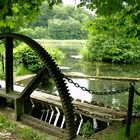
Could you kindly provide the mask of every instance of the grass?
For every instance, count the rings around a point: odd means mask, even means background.
[[[5,116],[1,113],[0,114],[0,140],[5,140],[9,139],[13,140],[11,139],[16,140],[59,140],[58,138],[42,133],[27,126],[23,126],[22,124],[22,128],[20,123],[20,125],[15,122],[10,120]]]
[[[103,135],[101,135],[100,134],[99,139],[96,140],[140,140],[140,122],[135,122],[131,127],[131,131],[130,138],[128,139],[129,138],[125,138],[125,127],[119,128],[114,131],[115,132],[110,133],[111,129],[110,131],[107,131],[109,132]]]
[[[60,140],[59,138],[48,135],[40,132],[30,127],[26,126],[22,126],[13,121],[9,120],[8,117],[7,117],[1,113],[0,114],[0,140],[12,139],[15,140]],[[140,121],[133,123],[133,124],[131,128],[131,137],[129,139],[125,138],[125,127],[114,129],[109,129],[102,134],[98,134],[100,135],[95,139],[98,140],[140,140]],[[93,139],[90,140],[94,140],[94,137]]]
[[[46,45],[50,47],[55,47],[64,48],[69,47],[67,48],[72,47],[72,48],[83,47],[85,45],[86,41],[87,40],[54,40],[40,39],[35,40],[40,43],[42,46],[46,46]]]
[[[21,64],[18,68],[17,66],[15,73],[14,71],[15,76],[22,76],[30,74],[34,74],[28,70],[22,65]]]

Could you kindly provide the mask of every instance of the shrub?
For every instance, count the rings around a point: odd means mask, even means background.
[[[36,53],[24,44],[22,44],[20,45],[14,49],[14,61],[15,59],[14,63],[15,67],[17,67],[21,65],[22,65],[28,70],[34,73],[38,72],[41,67],[43,67],[43,64],[39,57],[35,54]],[[63,57],[63,56],[62,52],[55,48],[56,49],[52,48],[49,48],[45,47],[46,51],[49,52],[49,53],[57,64],[59,64],[61,61]]]
[[[28,36],[35,39],[48,39],[49,38],[48,33],[48,29],[45,27],[36,27],[34,28],[27,28],[21,29],[20,33]]]
[[[114,37],[112,37],[108,35],[103,35],[105,36],[99,35],[93,36],[88,43],[88,49],[87,47],[88,56],[86,52],[85,57],[91,60],[105,61],[108,62],[126,63],[136,63],[140,58],[140,52],[136,43],[135,39],[132,41],[129,40],[131,39],[127,39],[124,37],[116,34]]]
[[[89,137],[93,134],[95,133],[95,132],[92,125],[88,119],[87,122],[83,124],[81,128],[80,133],[81,134],[85,137]]]
[[[89,38],[87,46],[88,56],[86,51],[85,55],[85,59],[86,58],[90,60],[96,60],[109,62],[124,63],[135,63],[140,61],[140,40],[139,36],[140,32],[139,21],[139,7],[137,6],[132,7],[126,6],[126,8],[124,11],[111,16],[110,17],[96,16],[94,20],[90,21],[89,22],[86,26],[87,29],[89,33]]]
[[[48,25],[48,32],[49,36],[53,39],[83,39],[87,38],[87,34],[85,30],[82,30],[82,29],[80,21],[76,20],[72,18],[70,18],[66,20],[54,19],[49,20]]]

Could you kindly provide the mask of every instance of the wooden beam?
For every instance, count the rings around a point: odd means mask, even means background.
[[[6,93],[9,93],[13,91],[13,38],[11,37],[6,37],[6,54],[5,52],[6,56]]]
[[[71,102],[73,103],[74,107],[76,113],[85,115],[86,116],[97,119],[103,121],[108,122],[123,121],[125,118],[127,114],[127,112],[121,111],[116,111],[113,109],[97,106],[90,104],[80,102],[76,101]],[[51,104],[58,107],[62,109],[62,104],[61,106],[60,98],[57,96],[52,95],[44,93],[38,91],[34,91],[31,95],[31,99],[36,102],[39,102],[43,104]]]

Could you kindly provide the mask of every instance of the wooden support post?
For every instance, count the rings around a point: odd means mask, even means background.
[[[13,91],[13,38],[11,37],[6,37],[6,93],[11,93],[9,92]]]
[[[19,121],[19,120],[22,114],[23,116],[24,112],[24,100],[21,98],[17,98],[19,99],[15,99],[15,104],[14,102],[15,108],[15,120],[18,121]]]
[[[44,67],[38,72],[38,73],[30,82],[25,88],[22,92],[22,98],[25,100],[29,98],[30,98],[31,93],[34,91],[37,86],[45,76],[46,75],[49,73],[47,69]]]
[[[126,121],[126,129],[125,134],[126,138],[129,138],[130,136],[131,122],[132,118],[133,104],[134,94],[135,88],[134,87],[134,83],[130,83],[129,93],[128,102],[128,109]]]

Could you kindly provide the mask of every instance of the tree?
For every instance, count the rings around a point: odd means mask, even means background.
[[[49,20],[48,27],[48,35],[53,39],[85,39],[87,36],[87,32],[86,34],[85,30],[81,30],[82,25],[81,25],[80,21],[76,20],[72,18],[70,18],[66,20],[56,19]]]
[[[40,7],[44,1],[45,0],[0,0],[0,28],[1,32],[11,32],[19,29],[19,27],[25,26],[28,22],[32,20],[36,17],[37,13],[39,13],[40,9]],[[46,0],[51,8],[52,6],[53,5],[62,2],[61,0],[55,0],[55,2],[52,0]]]
[[[135,4],[140,5],[140,0],[80,0],[80,4],[77,6],[87,6],[85,7],[91,10],[95,10],[96,8],[96,13],[102,15],[110,15],[119,11],[120,11],[125,8],[125,5],[132,6],[137,5]]]
[[[80,21],[80,23],[84,23],[88,21],[86,20],[89,20],[92,15],[87,11],[83,8],[77,8],[70,5],[68,6],[63,6],[62,4],[56,5],[53,6],[53,9],[50,9],[47,2],[43,2],[42,6],[41,7],[40,13],[37,17],[37,18],[33,23],[32,21],[29,25],[29,27],[36,27],[40,26],[47,27],[48,25],[48,21],[53,19],[68,20],[69,18],[73,18],[75,20]]]
[[[68,5],[70,6],[63,6],[62,4],[53,6],[53,9],[50,10],[48,4],[45,2],[44,2],[41,7],[40,13],[35,21],[31,22],[28,27],[31,29],[26,29],[28,30],[22,29],[22,33],[23,33],[33,38],[41,38],[42,35],[43,38],[62,39],[86,39],[87,37],[87,32],[83,29],[83,25],[90,19],[92,19],[93,15],[91,15],[88,11],[83,8],[78,8]],[[40,30],[36,30],[36,29],[40,29]],[[49,37],[48,35],[49,32]],[[39,32],[37,31],[41,31]],[[41,32],[41,36],[40,35]]]
[[[0,9],[1,15],[0,13],[0,18],[4,19],[8,16],[13,16],[18,13],[19,14],[30,15],[32,12],[40,10],[39,9],[39,8],[45,0],[0,0]],[[49,7],[51,7],[55,4],[63,3],[62,2],[62,0],[46,0],[48,3]]]
[[[109,62],[131,63],[136,63],[134,62],[140,61],[140,49],[139,51],[140,45],[140,37],[139,39],[140,33],[140,9],[139,5],[131,6],[126,5],[124,10],[121,12],[117,12],[117,13],[110,16],[96,16],[94,20],[90,21],[87,25],[87,27],[89,34],[89,38],[87,47],[88,55],[87,54],[88,59],[97,60],[101,60]]]
[[[50,7],[51,7],[55,4],[59,4],[62,3],[62,0],[0,0],[0,21],[1,31],[4,32],[8,32],[9,29],[14,29],[14,30],[20,26],[22,26],[29,21],[33,19],[33,17],[37,17],[36,16],[39,11],[40,7],[44,1],[47,1],[49,6]],[[123,9],[125,4],[129,5],[133,5],[132,6],[136,4],[140,5],[140,0],[100,0],[80,0],[79,6],[85,6],[89,9],[93,10],[96,9],[97,13],[105,15],[109,15],[115,12]],[[4,26],[5,27],[4,30],[2,30]]]
[[[48,19],[53,18],[55,14],[54,11],[54,9],[50,9],[48,3],[47,2],[43,2],[41,6],[40,5],[40,9],[41,9],[39,13],[36,17],[36,20],[32,21],[34,22],[29,23],[29,27],[32,27],[30,28],[35,27],[41,27],[39,26],[43,27],[47,27],[48,25]]]
[[[30,15],[34,11],[38,11],[40,6],[41,6],[44,1],[47,1],[49,6],[50,7],[51,7],[55,4],[59,4],[62,3],[62,0],[0,0],[0,18],[2,19],[6,19],[7,16],[13,16],[17,14],[18,13],[20,14],[21,13],[27,16],[28,14]],[[89,9],[93,10],[96,9],[97,11],[97,13],[104,14],[110,14],[115,12],[123,8],[125,4],[131,5],[134,6],[136,4],[140,5],[140,1],[138,0],[104,0],[80,0],[80,2],[78,6],[82,6],[81,7],[85,6]],[[20,10],[20,13],[19,12]]]

